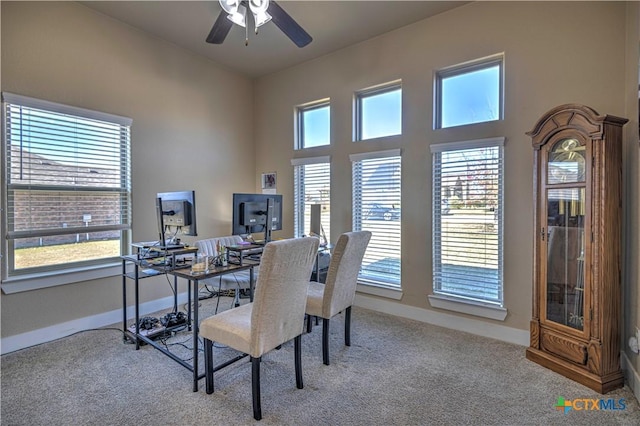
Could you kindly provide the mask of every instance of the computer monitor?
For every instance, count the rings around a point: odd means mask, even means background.
[[[158,225],[159,239],[159,244],[164,247],[175,243],[174,239],[179,235],[197,236],[195,195],[195,191],[176,191],[174,192],[168,192],[158,193],[156,197],[156,212]],[[171,238],[167,241],[167,233],[171,233]]]
[[[252,234],[261,232],[265,232],[265,239],[267,243],[271,238],[271,231],[282,229],[282,194],[259,194],[233,193],[232,235]],[[272,208],[269,202],[270,199],[272,203]],[[272,226],[266,226],[269,222]]]
[[[320,236],[322,232],[321,225],[321,208],[322,208],[321,204],[310,204],[310,235]]]
[[[320,238],[321,245],[326,245],[327,243],[326,237],[323,229],[321,220],[322,208],[322,204],[310,204],[310,229],[309,231],[311,236],[316,236]]]

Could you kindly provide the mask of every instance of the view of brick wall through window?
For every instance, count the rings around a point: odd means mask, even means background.
[[[32,187],[28,191],[17,188],[9,194],[9,203],[13,204],[15,213],[14,222],[14,231],[33,229],[72,228],[87,227],[87,233],[76,233],[63,235],[23,238],[15,240],[16,248],[34,247],[70,243],[94,239],[105,240],[119,238],[120,232],[116,230],[97,232],[91,230],[91,226],[108,225],[118,223],[121,210],[119,194],[114,187],[114,192],[105,191],[93,192],[92,187],[113,187],[118,181],[119,170],[93,167],[79,167],[62,164],[33,153],[12,146],[11,159],[12,164],[10,180],[12,185]],[[43,186],[42,192],[37,190],[37,186]]]

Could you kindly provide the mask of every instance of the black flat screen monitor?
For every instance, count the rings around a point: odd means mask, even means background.
[[[233,193],[233,211],[232,234],[237,235],[250,234],[264,232],[266,242],[270,241],[270,232],[276,230],[282,230],[282,194],[253,194]],[[273,209],[269,209],[269,200],[271,199],[273,203]],[[266,226],[268,219],[271,219],[271,227]]]
[[[172,244],[166,239],[173,239],[179,235],[197,236],[195,195],[195,191],[177,191],[173,192],[168,192],[158,193],[156,197],[156,212],[158,225],[159,239],[159,243],[162,247]]]

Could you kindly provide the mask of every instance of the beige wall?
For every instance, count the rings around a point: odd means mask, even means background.
[[[251,125],[253,96],[252,82],[236,75],[209,61],[71,2],[2,2],[2,91],[24,95],[133,118],[132,140],[133,240],[157,240],[154,199],[156,192],[196,189],[199,237],[230,234],[231,224],[231,193],[236,192],[251,192],[255,190],[253,173],[237,175],[237,164],[243,164],[249,171],[254,169],[254,149]],[[120,309],[122,304],[120,276],[111,278],[1,296],[2,338],[73,320]],[[143,301],[170,295],[169,287],[161,278],[143,281]],[[129,290],[129,300],[133,300],[133,293]]]
[[[527,331],[531,317],[533,221],[532,166],[533,151],[531,141],[525,134],[546,111],[562,103],[583,103],[602,113],[624,116],[628,113],[625,103],[625,3],[476,2],[301,65],[257,80],[255,93],[256,141],[258,146],[257,171],[276,170],[285,200],[291,200],[293,195],[291,158],[307,154],[293,151],[293,106],[327,97],[331,99],[332,143],[330,147],[314,148],[309,155],[330,155],[332,164],[331,227],[333,237],[351,229],[351,167],[348,156],[352,153],[400,147],[403,151],[402,252],[402,304],[431,310],[426,296],[432,293],[431,268],[431,144],[500,136],[506,137],[505,158],[504,295],[508,316],[504,322],[484,320],[487,325],[496,324]],[[504,121],[440,130],[432,130],[433,74],[435,70],[502,52],[505,56],[505,117]],[[402,78],[403,94],[403,136],[352,143],[352,101],[354,91]],[[292,234],[293,212],[289,204],[283,220]],[[637,203],[637,182],[630,181],[630,203]]]
[[[623,347],[626,356],[636,374],[627,374],[627,379],[634,387],[636,396],[640,396],[640,357],[632,352],[627,345],[628,339],[635,334],[636,328],[640,328],[640,147],[638,99],[638,88],[640,84],[640,2],[630,2],[627,6],[627,24],[625,88],[626,116],[631,120],[625,127],[625,148],[623,152],[625,168],[623,174],[625,194],[624,222],[626,239],[624,249],[623,288],[623,306],[624,312],[622,336]]]

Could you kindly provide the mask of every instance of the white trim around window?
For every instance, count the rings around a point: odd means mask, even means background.
[[[29,97],[2,92],[3,145],[2,150],[3,177],[2,218],[2,292],[6,294],[120,275],[119,256],[127,252],[130,241],[131,199],[130,118]],[[113,243],[94,254],[69,255],[70,247],[90,241]],[[37,250],[46,247],[55,254],[32,256],[28,250]]]
[[[351,162],[361,161],[371,159],[391,157],[401,156],[401,149],[389,149],[391,150],[378,151],[350,154],[349,157]]]
[[[122,276],[122,267],[121,262],[103,265],[97,265],[80,268],[70,269],[65,270],[64,273],[54,274],[36,274],[11,277],[3,280],[1,284],[2,293],[9,294],[46,288],[111,277]]]
[[[297,158],[291,159],[291,165],[294,166],[306,165],[324,163],[330,163],[330,156],[319,156],[315,157]]]
[[[29,97],[6,92],[2,92],[2,97],[5,102],[11,104],[18,104],[22,106],[67,114],[90,119],[110,122],[124,126],[131,126],[133,121],[131,118],[87,109],[66,105],[44,100]]]

